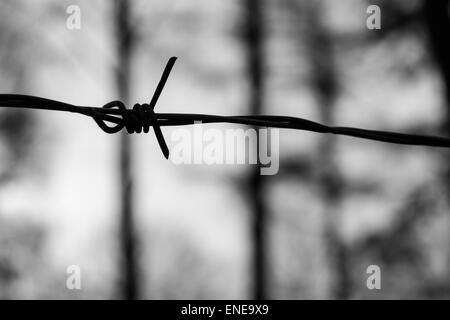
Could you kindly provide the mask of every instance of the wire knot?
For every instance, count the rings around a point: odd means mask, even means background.
[[[135,104],[131,112],[125,112],[123,115],[124,125],[128,133],[142,133],[140,132],[148,133],[151,126],[158,126],[156,114],[155,114],[153,109],[147,104]]]
[[[100,110],[93,108],[91,109],[93,118],[101,129],[105,132],[110,134],[120,132],[124,127],[129,134],[136,133],[148,133],[151,126],[153,128],[160,147],[166,159],[170,154],[159,124],[158,123],[158,117],[154,110],[154,104],[135,104],[132,109],[127,109],[122,101],[113,101],[104,105]],[[116,123],[112,126],[108,125],[106,122]]]
[[[149,104],[135,104],[132,109],[127,109],[122,101],[113,101],[106,104],[100,109],[95,108],[91,108],[90,114],[101,129],[107,133],[117,133],[125,127],[128,133],[148,133],[150,128],[153,127],[157,140],[165,158],[168,159],[169,155],[169,150],[165,141],[158,121],[158,117],[154,110],[157,101],[166,82],[172,68],[176,60],[176,56],[169,59],[151,100]],[[105,122],[115,123],[114,127],[105,123]]]

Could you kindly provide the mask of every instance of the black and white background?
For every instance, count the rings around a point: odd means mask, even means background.
[[[153,133],[107,135],[90,119],[71,113],[0,108],[0,299],[446,299],[450,297],[450,169],[448,149],[398,145],[291,130],[279,130],[279,170],[276,175],[262,176],[256,165],[176,164],[163,158]],[[0,92],[34,95],[85,106],[101,106],[111,100],[121,99],[129,106],[149,102],[168,57],[179,57],[155,109],[159,112],[205,113],[223,115],[267,114],[300,117],[328,124],[413,133],[450,136],[450,9],[448,0],[341,0],[182,0],[70,0],[0,0]],[[170,138],[176,127],[163,128],[170,149],[174,143]],[[203,127],[223,129],[241,127],[229,124],[208,124]]]

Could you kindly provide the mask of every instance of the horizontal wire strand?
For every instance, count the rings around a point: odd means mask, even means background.
[[[266,115],[226,116],[202,114],[178,113],[155,113],[154,109],[177,57],[171,57],[168,62],[149,104],[135,104],[132,109],[127,109],[121,101],[113,101],[106,104],[102,107],[78,106],[54,100],[29,95],[9,94],[0,94],[0,107],[19,108],[71,112],[92,117],[100,128],[107,133],[116,133],[125,128],[128,133],[148,133],[151,126],[165,158],[169,158],[169,150],[162,134],[161,127],[166,126],[181,126],[199,123],[229,123],[274,128],[290,129],[349,136],[359,138],[397,144],[450,148],[450,138],[444,137],[410,134],[386,131],[372,130],[358,128],[329,126],[302,118],[286,116]]]

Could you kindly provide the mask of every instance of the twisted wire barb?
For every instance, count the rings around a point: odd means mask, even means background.
[[[152,98],[148,104],[135,104],[132,109],[127,109],[122,101],[113,101],[106,104],[101,108],[86,106],[78,106],[53,100],[33,96],[10,94],[0,94],[0,106],[4,107],[37,109],[72,112],[82,114],[93,118],[99,127],[105,132],[111,134],[119,132],[124,128],[130,133],[148,133],[152,126],[157,140],[165,158],[169,158],[169,151],[161,130],[161,126],[175,126],[190,125],[198,122],[205,123],[230,123],[257,126],[300,130],[341,135],[398,144],[415,145],[450,148],[450,138],[433,136],[407,134],[394,132],[371,130],[349,127],[339,127],[329,126],[301,118],[285,116],[264,115],[244,116],[224,116],[201,114],[175,113],[155,113],[154,109],[175,62],[177,57],[171,57],[166,66]]]

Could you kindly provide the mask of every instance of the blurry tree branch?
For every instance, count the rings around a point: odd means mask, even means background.
[[[244,34],[244,43],[246,54],[247,75],[250,89],[249,94],[249,106],[250,114],[254,115],[258,115],[262,113],[264,107],[265,89],[265,75],[264,71],[265,59],[265,50],[264,46],[265,32],[263,28],[264,24],[264,3],[259,0],[244,0],[244,9],[243,20],[245,21]],[[248,185],[248,190],[251,212],[251,233],[253,286],[252,297],[257,300],[268,298],[267,281],[267,276],[268,256],[267,251],[269,247],[267,241],[267,210],[265,202],[264,178],[260,173],[260,164],[251,169]],[[259,138],[258,136],[257,147],[257,151],[259,154]]]
[[[138,275],[137,242],[138,235],[134,223],[134,203],[132,159],[132,149],[128,134],[122,134],[120,138],[119,158],[120,186],[120,245],[120,269],[121,294],[123,298],[132,300],[139,298],[140,291]],[[128,102],[131,88],[131,73],[132,57],[135,45],[134,32],[132,24],[131,7],[131,2],[127,0],[115,0],[114,5],[115,36],[118,64],[115,70],[115,77],[117,90],[119,95],[124,101]]]

